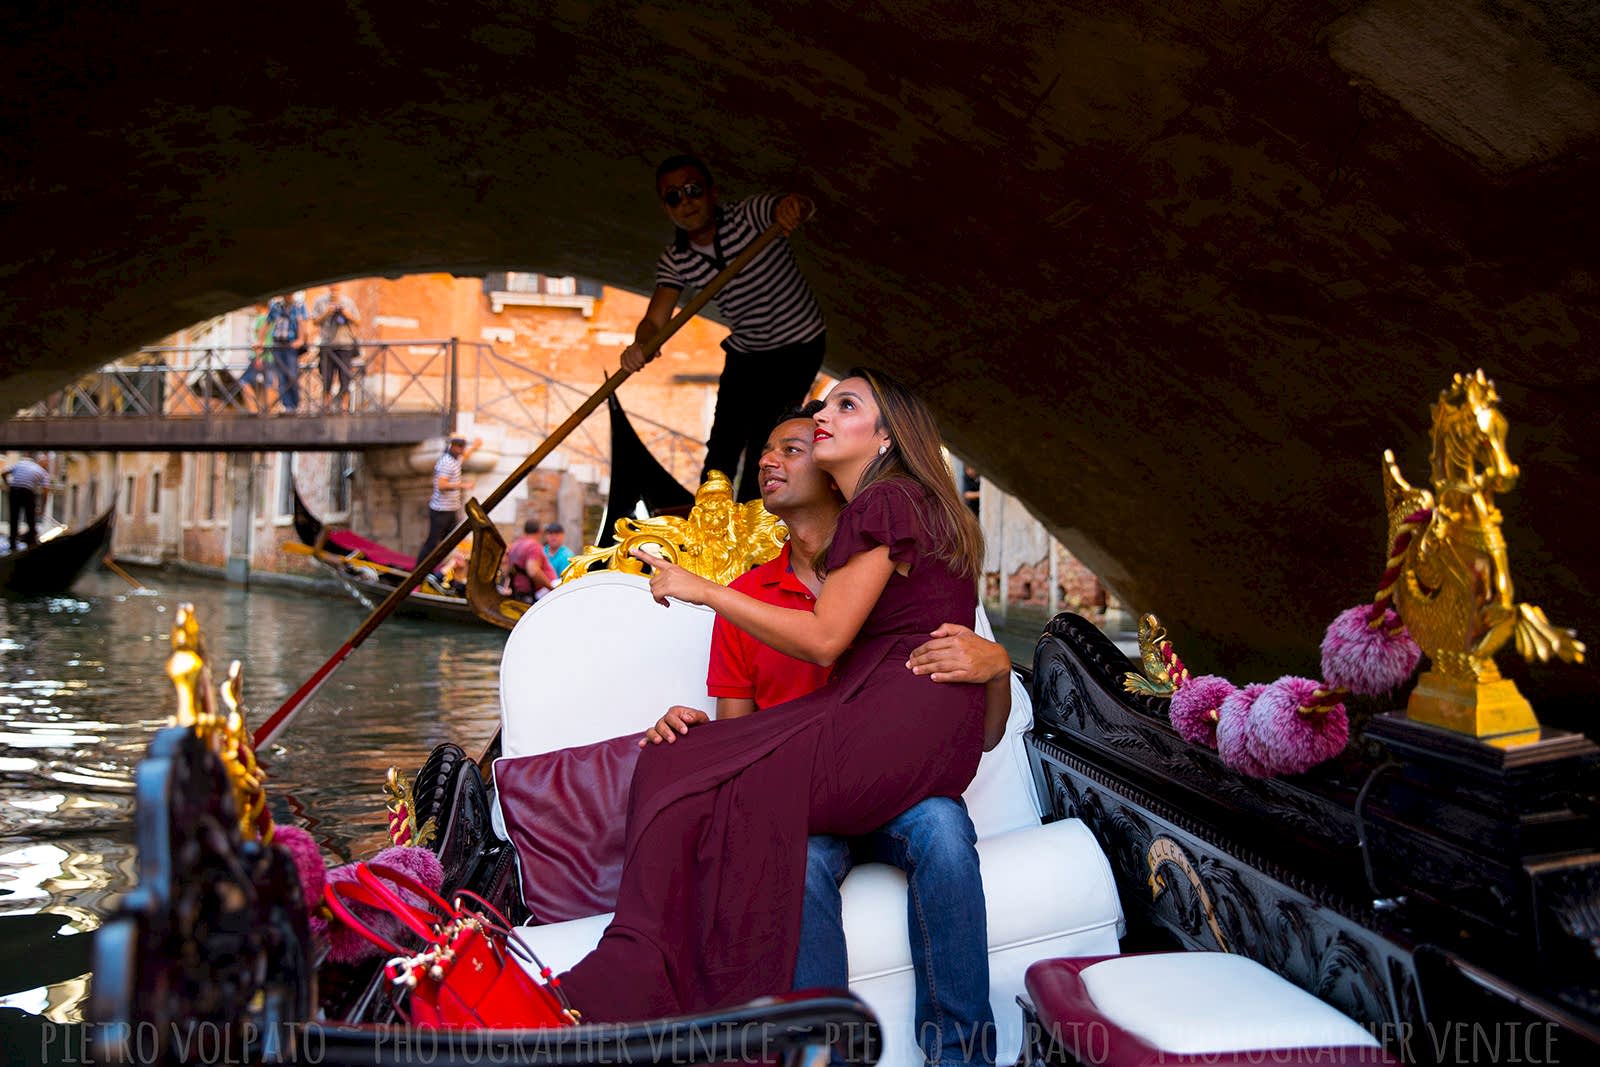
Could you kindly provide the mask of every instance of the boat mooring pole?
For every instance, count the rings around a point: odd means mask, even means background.
[[[462,520],[371,613],[358,629],[253,733],[253,746],[258,752],[275,738],[345,659],[370,636],[446,557],[471,530],[470,522]],[[481,504],[485,512],[491,511],[629,377],[631,372],[619,368],[528,456]],[[643,347],[646,356],[653,354],[771,242],[784,233],[783,228],[774,222],[699,292]]]

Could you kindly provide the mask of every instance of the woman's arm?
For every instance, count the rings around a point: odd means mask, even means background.
[[[769,605],[636,549],[632,554],[656,569],[651,578],[651,594],[664,606],[668,597],[710,607],[730,623],[765,644],[789,656],[826,666],[831,664],[850,646],[895,570],[888,546],[881,545],[857,554],[827,576],[812,612]]]

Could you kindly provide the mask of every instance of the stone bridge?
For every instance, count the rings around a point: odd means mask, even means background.
[[[247,27],[221,7],[170,17],[130,8],[29,5],[2,14],[5,141],[0,408],[18,409],[83,371],[180,326],[290,286],[371,273],[510,268],[581,274],[644,290],[667,227],[649,193],[652,162],[684,148],[706,156],[726,194],[790,187],[813,193],[822,209],[799,243],[830,321],[829,366],[870,362],[908,379],[937,408],[953,445],[1025,501],[1134,608],[1162,613],[1192,666],[1253,674],[1315,671],[1314,643],[1335,611],[1371,596],[1385,550],[1377,461],[1389,446],[1422,478],[1428,405],[1454,372],[1482,366],[1499,384],[1523,483],[1503,499],[1519,595],[1600,640],[1600,556],[1593,551],[1600,445],[1595,429],[1600,248],[1600,32],[1587,5],[1560,0],[1242,0],[1238,2],[793,4],[746,0],[331,5],[290,0]],[[1600,691],[1593,668],[1542,671],[1533,691],[1560,705]]]

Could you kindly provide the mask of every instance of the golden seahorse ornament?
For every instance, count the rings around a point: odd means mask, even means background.
[[[758,501],[735,503],[732,482],[720,471],[711,471],[695,496],[695,504],[687,518],[664,516],[645,519],[619,518],[615,524],[616,544],[605,548],[590,546],[570,561],[561,578],[568,582],[600,567],[640,575],[645,564],[630,555],[636,547],[650,551],[700,576],[725,585],[757,565],[776,557],[787,538],[787,528]]]
[[[1126,672],[1122,679],[1124,690],[1131,694],[1169,699],[1177,689],[1188,681],[1188,673],[1175,651],[1157,616],[1147,613],[1140,617],[1138,636],[1142,673]]]
[[[1377,599],[1391,597],[1406,627],[1431,662],[1410,698],[1407,714],[1414,719],[1479,737],[1524,737],[1539,728],[1536,716],[1513,682],[1501,676],[1492,658],[1509,640],[1526,660],[1583,662],[1585,647],[1572,631],[1553,626],[1538,606],[1516,602],[1495,494],[1512,490],[1520,473],[1506,450],[1507,422],[1499,409],[1496,389],[1481,369],[1470,375],[1457,374],[1432,410],[1431,490],[1408,484],[1391,450],[1383,454],[1383,479],[1392,554]]]

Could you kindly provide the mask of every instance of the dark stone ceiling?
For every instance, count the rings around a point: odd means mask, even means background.
[[[359,274],[512,267],[583,274],[642,289],[666,230],[647,189],[654,160],[686,147],[706,155],[731,194],[787,186],[814,192],[823,210],[803,239],[803,256],[831,321],[830,366],[872,362],[909,379],[936,406],[953,444],[1022,498],[1136,609],[1159,611],[1197,669],[1315,672],[1314,644],[1334,612],[1371,595],[1385,553],[1378,457],[1393,446],[1415,481],[1425,477],[1427,408],[1453,372],[1481,366],[1498,382],[1523,483],[1503,499],[1518,594],[1600,641],[1596,438],[1600,20],[1592,3],[1567,0],[968,3],[520,3],[380,4],[274,4],[271,25],[244,22],[226,5],[14,5],[4,13],[1,410],[17,406],[141,342],[282,287]],[[1591,666],[1537,672],[1534,695],[1568,709],[1600,690]]]

